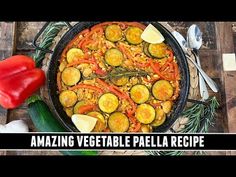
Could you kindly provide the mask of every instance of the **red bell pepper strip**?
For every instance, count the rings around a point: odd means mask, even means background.
[[[167,50],[166,53],[169,54],[168,61],[168,62],[172,62],[173,60],[173,52],[169,50]]]
[[[35,69],[28,70],[18,73],[20,74],[15,74],[8,77],[2,78],[0,81],[0,105],[5,108],[7,109],[11,108],[15,108],[19,106],[21,104],[31,95],[41,86],[44,84],[45,80],[45,76],[44,72],[40,69],[35,68]]]
[[[89,105],[85,105],[80,107],[78,111],[79,114],[83,114],[88,112],[91,111],[95,110],[97,107],[97,105],[93,104]]]
[[[168,74],[160,71],[160,67],[158,63],[154,63],[152,60],[152,59],[149,60],[150,64],[150,65],[153,71],[157,74],[163,79],[170,81],[173,81],[174,79],[174,77],[172,73],[170,73]],[[169,77],[166,76],[169,75]]]
[[[130,132],[138,132],[139,131],[141,127],[141,123],[139,122],[138,121],[132,114],[128,113],[127,115],[129,119],[132,123],[133,125],[134,123],[134,128],[133,126],[130,130]]]
[[[27,56],[21,55],[16,55],[11,57],[10,57],[0,62],[0,79],[5,78],[10,76],[21,72],[27,70],[35,68],[35,63],[33,59]]]

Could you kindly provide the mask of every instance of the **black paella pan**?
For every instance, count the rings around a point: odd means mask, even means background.
[[[52,54],[48,70],[47,76],[48,80],[47,81],[48,85],[47,86],[49,91],[49,95],[50,101],[52,105],[52,110],[55,116],[62,125],[69,131],[79,132],[72,122],[66,114],[59,100],[59,98],[56,80],[60,57],[64,49],[71,40],[79,33],[83,30],[91,27],[102,22],[80,22],[72,27],[68,22],[67,24],[70,29],[66,32],[57,44]],[[170,115],[162,125],[153,129],[153,132],[164,132],[168,130],[173,124],[180,115],[184,108],[186,104],[190,85],[190,79],[188,66],[186,57],[182,49],[172,34],[163,26],[157,22],[140,22],[146,25],[151,24],[153,25],[161,32],[165,39],[165,42],[172,48],[177,59],[181,77],[180,86],[180,94],[178,98],[175,102],[172,113]],[[39,34],[35,37],[38,38]],[[42,28],[45,29],[46,26]]]

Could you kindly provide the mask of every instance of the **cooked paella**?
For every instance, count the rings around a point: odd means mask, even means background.
[[[146,27],[144,24],[136,22],[103,22],[82,31],[66,46],[61,55],[59,68],[57,74],[57,83],[59,98],[61,104],[69,119],[75,115],[85,115],[88,117],[92,117],[96,120],[91,130],[93,132],[151,132],[153,128],[160,126],[165,123],[172,111],[175,103],[179,95],[180,75],[178,64],[174,53],[171,47],[164,41],[156,43],[149,43],[141,37]]]

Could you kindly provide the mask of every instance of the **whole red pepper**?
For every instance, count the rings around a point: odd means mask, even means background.
[[[33,59],[27,56],[21,55],[17,55],[10,57],[0,62],[0,105],[6,109],[11,108],[15,108],[17,107],[25,101],[28,97],[32,95],[32,93],[36,91],[40,86],[44,84],[45,80],[45,75],[43,71],[39,69],[35,68],[35,63]]]
[[[5,78],[11,75],[22,72],[23,71],[35,68],[35,63],[33,59],[27,56],[21,55],[16,55],[11,57],[10,57],[0,62],[0,79]]]
[[[31,95],[42,85],[44,84],[45,80],[45,76],[44,72],[40,69],[36,68],[33,69],[24,71],[17,74],[15,74],[0,80],[0,103],[5,109],[12,108],[18,107],[21,104]]]

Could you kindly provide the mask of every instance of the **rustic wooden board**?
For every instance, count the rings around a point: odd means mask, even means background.
[[[210,132],[236,132],[236,122],[235,118],[236,112],[236,103],[235,99],[236,97],[235,92],[236,87],[231,83],[234,83],[236,75],[234,72],[227,73],[222,71],[222,60],[221,58],[222,52],[234,52],[236,48],[233,42],[233,36],[231,23],[197,22],[170,22],[170,25],[176,30],[180,32],[185,36],[186,36],[187,29],[191,24],[195,23],[200,26],[203,33],[203,41],[204,43],[200,51],[200,58],[202,66],[204,70],[211,77],[216,81],[220,88],[220,92],[216,94],[210,91],[210,95],[215,95],[220,103],[221,107],[217,112],[217,116],[216,118],[214,127],[210,127]],[[16,35],[17,35],[16,41],[17,45],[17,49],[16,53],[23,54],[30,54],[34,51],[32,47],[32,40],[44,23],[45,22],[18,22]],[[27,108],[25,104],[17,109],[8,112],[8,121],[19,119],[25,120],[29,125],[31,131],[35,131],[34,127],[31,121],[27,112]],[[13,155],[59,155],[60,153],[56,151],[16,151],[11,151],[6,154]],[[225,155],[225,152],[213,152],[208,154],[217,155]],[[235,30],[234,36],[236,36],[236,31],[236,27],[233,27]],[[1,27],[0,30],[0,40],[2,39],[1,34]],[[4,113],[0,111],[0,117]],[[235,45],[236,43],[236,37],[235,38]],[[1,46],[0,50],[2,50]]]
[[[27,50],[34,50],[34,48],[32,44],[33,40],[35,36],[39,31],[41,28],[45,23],[46,22],[19,22],[21,23],[17,23],[17,29],[16,33],[17,37],[16,43],[17,49],[18,51]]]
[[[15,23],[13,22],[7,22],[9,23],[4,22],[0,22],[0,60],[2,60],[12,55],[14,51],[15,47]],[[7,117],[8,111],[0,106],[0,124],[4,124],[7,123]],[[6,154],[6,151],[0,151],[0,155],[2,155]]]
[[[34,49],[32,45],[32,42],[35,36],[42,27],[43,26],[45,22],[17,22],[16,24],[17,28],[16,35],[17,36],[16,41],[16,53],[19,54],[27,55],[32,56],[35,50]],[[31,132],[35,132],[37,131],[34,126],[28,114],[27,106],[25,102],[23,105],[22,105],[16,109],[9,111],[8,116],[8,122],[15,120],[19,120],[20,119],[26,121],[28,125]],[[22,150],[20,151],[9,151],[8,150],[7,155],[61,155],[61,153],[57,151],[39,151],[41,150],[33,151],[28,151]]]
[[[217,43],[218,37],[216,34],[216,23],[212,22],[169,22],[169,23],[175,30],[179,32],[186,38],[187,31],[189,27],[193,24],[197,24],[200,28],[203,34],[203,44],[200,49],[200,57],[201,65],[204,71],[217,83],[220,88],[220,90],[217,94],[211,91],[211,90],[208,86],[209,95],[212,96],[216,96],[219,103],[223,103],[224,101],[224,94],[221,93],[222,83],[221,74],[222,66],[221,56],[220,49]],[[220,109],[217,111],[217,115],[215,119],[214,126],[209,129],[210,132],[225,132],[224,115],[225,115]]]

